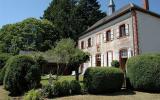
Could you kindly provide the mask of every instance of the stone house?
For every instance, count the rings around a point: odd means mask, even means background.
[[[82,73],[89,67],[93,67],[97,66],[102,67],[106,67],[106,66],[110,67],[113,60],[118,60],[120,63],[122,69],[125,70],[125,66],[126,62],[129,57],[134,56],[141,54],[148,53],[159,52],[160,50],[160,15],[156,13],[149,10],[149,5],[148,0],[144,0],[144,7],[140,7],[136,5],[131,3],[127,5],[116,11],[115,10],[115,5],[113,0],[110,0],[109,9],[109,15],[97,22],[87,30],[79,37],[78,43],[78,47],[83,50],[83,51],[88,52],[91,54],[90,59],[91,60],[83,64],[80,68]]]

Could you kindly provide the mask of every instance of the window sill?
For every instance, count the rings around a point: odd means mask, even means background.
[[[117,38],[119,39],[123,39],[129,37],[129,35],[125,36],[124,36]]]

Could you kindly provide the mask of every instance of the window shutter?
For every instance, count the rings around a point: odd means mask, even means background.
[[[114,40],[114,30],[112,28],[111,33],[111,40]]]
[[[103,35],[103,42],[106,42],[106,32],[104,32]]]
[[[125,31],[127,37],[129,34],[129,24],[125,24]]]
[[[100,37],[100,44],[104,43],[103,42],[103,34],[101,32]]]
[[[116,37],[119,38],[120,36],[120,31],[118,27],[116,30]]]
[[[87,39],[86,44],[86,48],[88,48],[88,45],[89,41]]]
[[[93,42],[94,40],[92,36],[91,41],[91,46],[93,46]]]

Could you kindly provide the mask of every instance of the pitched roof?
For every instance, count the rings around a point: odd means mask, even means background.
[[[134,10],[138,10],[145,13],[149,14],[153,16],[155,16],[159,18],[160,18],[160,15],[151,11],[147,10],[144,9],[132,3],[131,3],[127,5],[118,10],[111,15],[109,16],[107,16],[98,21],[84,32],[81,34],[81,36],[99,27],[103,25],[116,18],[128,12],[131,12],[129,11],[136,9]]]

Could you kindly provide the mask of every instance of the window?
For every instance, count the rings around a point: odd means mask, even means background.
[[[129,24],[124,24],[119,27],[119,33],[120,31],[119,36],[120,37],[122,37],[130,35],[129,34]]]
[[[120,37],[122,37],[126,36],[125,29],[125,24],[124,24],[120,26]]]
[[[121,58],[128,58],[128,50],[126,49],[124,49],[120,51],[121,53]]]
[[[100,67],[101,65],[101,54],[97,54],[96,57],[96,66]]]
[[[84,41],[82,41],[81,44],[81,49],[84,49]]]
[[[111,37],[111,31],[110,30],[106,32],[106,41],[111,41],[112,40]]]
[[[90,37],[88,40],[88,47],[91,47],[92,45],[92,43],[90,42],[92,42]]]

